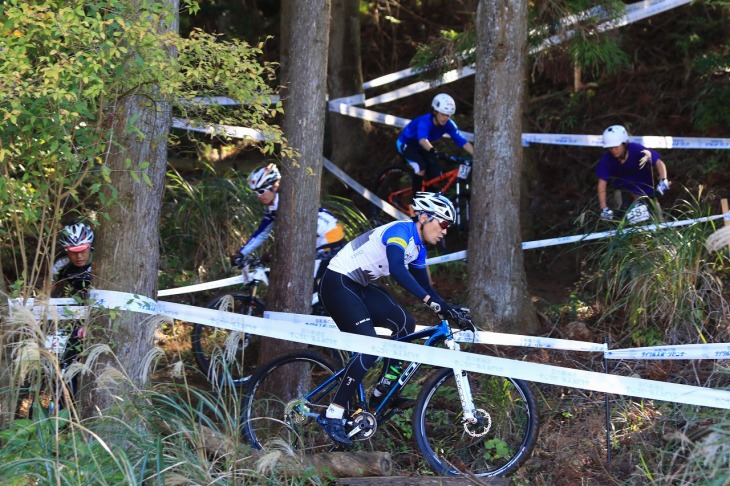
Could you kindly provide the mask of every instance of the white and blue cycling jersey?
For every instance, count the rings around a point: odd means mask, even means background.
[[[360,235],[345,246],[332,260],[329,265],[329,269],[347,276],[356,282],[364,286],[382,276],[391,275],[387,254],[387,246],[394,245],[401,247],[404,252],[404,265],[411,269],[425,269],[427,251],[419,236],[415,221],[397,221],[379,227]]]
[[[245,257],[249,255],[255,251],[268,239],[272,232],[276,218],[280,194],[276,193],[272,204],[268,206],[261,222],[249,239],[238,251]],[[344,229],[335,216],[323,208],[319,208],[318,214],[316,247],[319,248],[323,246],[340,241],[344,239]]]

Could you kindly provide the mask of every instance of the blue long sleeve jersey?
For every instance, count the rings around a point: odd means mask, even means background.
[[[257,250],[269,237],[273,231],[277,213],[279,200],[279,195],[277,193],[272,204],[268,206],[263,218],[258,227],[247,241],[238,251],[245,257]],[[344,238],[344,229],[335,216],[323,208],[319,208],[318,212],[316,248],[318,248],[323,245],[339,241]]]

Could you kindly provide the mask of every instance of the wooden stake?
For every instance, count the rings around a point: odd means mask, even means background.
[[[722,198],[721,201],[721,207],[723,215],[727,214],[730,210],[730,208],[728,204],[728,199],[726,198]],[[724,218],[724,224],[726,227],[730,226],[730,220]],[[730,249],[730,242],[728,245],[728,249]]]

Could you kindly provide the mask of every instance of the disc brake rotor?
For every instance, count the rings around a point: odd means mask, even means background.
[[[473,437],[481,437],[487,434],[491,428],[492,424],[491,417],[487,411],[482,409],[476,409],[476,415],[477,419],[475,423],[471,423],[467,422],[464,423],[464,429],[467,434]],[[474,428],[474,430],[470,430],[470,426]]]

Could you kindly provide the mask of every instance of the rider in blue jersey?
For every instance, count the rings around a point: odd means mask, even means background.
[[[232,266],[242,266],[246,258],[262,245],[271,234],[276,220],[279,198],[278,191],[281,175],[274,163],[255,169],[248,178],[248,187],[256,193],[258,200],[266,206],[266,211],[260,224],[248,240],[231,259]],[[326,268],[329,261],[345,243],[344,229],[333,214],[321,207],[318,212],[315,271],[314,270],[315,279],[319,279]]]
[[[432,112],[418,117],[409,122],[401,133],[396,143],[398,151],[414,169],[413,194],[422,190],[422,184],[424,175],[427,181],[442,174],[439,159],[447,159],[444,155],[436,150],[432,143],[445,135],[449,135],[456,145],[465,149],[469,154],[473,156],[473,145],[463,137],[451,116],[455,113],[455,102],[451,96],[442,93],[435,96],[432,102]]]
[[[447,229],[454,222],[455,212],[453,205],[444,195],[419,191],[414,198],[415,215],[412,221],[397,221],[376,228],[359,236],[346,245],[331,261],[321,280],[319,291],[322,303],[341,331],[375,337],[375,326],[390,328],[397,338],[415,331],[415,320],[382,287],[374,284],[375,279],[390,274],[396,282],[427,305],[442,318],[458,316],[458,310],[447,305],[444,300],[431,286],[426,267],[426,244],[436,245],[446,235]],[[352,445],[342,424],[345,411],[354,409],[350,402],[367,371],[377,360],[377,356],[357,354],[347,364],[344,376],[333,400],[323,416],[318,419],[333,440],[344,445]],[[377,406],[390,383],[396,379],[401,363],[393,364],[386,358],[378,384],[370,401],[371,406]],[[395,407],[404,407],[407,401],[394,402]]]
[[[601,209],[600,218],[609,220],[613,218],[613,210],[608,207],[607,200],[607,187],[609,182],[613,188],[629,194],[630,198],[622,201],[620,209],[627,209],[631,203],[640,197],[654,198],[658,192],[661,196],[669,189],[670,183],[667,179],[667,169],[659,154],[655,151],[637,143],[629,143],[628,133],[624,127],[619,125],[614,125],[607,128],[602,134],[602,144],[607,150],[599,161],[596,170],[596,174],[598,178],[597,193]],[[645,205],[635,207],[632,214],[626,215],[629,222],[638,222],[649,219],[649,212]],[[654,177],[654,167],[658,174],[658,183]]]

